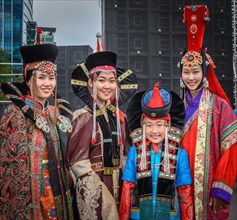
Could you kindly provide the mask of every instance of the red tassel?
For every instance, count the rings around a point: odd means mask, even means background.
[[[118,145],[121,145],[122,143],[122,138],[120,137],[118,141]]]
[[[97,36],[97,52],[100,52],[105,50],[104,47],[102,40],[102,37],[100,33],[97,33],[96,38]]]
[[[42,38],[41,40],[42,36],[42,34],[41,36],[42,32],[40,28],[37,28],[36,39],[35,43],[36,45],[41,44]]]
[[[92,137],[91,143],[93,146],[96,142],[96,137],[94,137],[93,139]]]
[[[119,118],[121,123],[123,123],[125,121],[125,117],[123,112],[120,110],[119,111]],[[116,115],[116,112],[115,113]]]

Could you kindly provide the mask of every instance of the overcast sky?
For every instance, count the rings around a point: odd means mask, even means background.
[[[101,15],[100,0],[33,0],[33,19],[37,22],[38,26],[47,27],[56,27],[55,41],[58,46],[79,45],[90,45],[94,49],[96,49],[96,33],[101,31]]]

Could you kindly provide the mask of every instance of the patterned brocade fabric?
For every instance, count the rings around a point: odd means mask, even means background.
[[[121,199],[122,203],[121,201],[119,209],[120,220],[129,220],[130,218],[130,210],[131,206],[132,192],[134,188],[135,184],[127,181],[124,181],[123,183]]]
[[[102,189],[100,182],[101,182],[97,175],[92,171],[92,172],[87,173],[89,174],[82,177],[79,177],[79,179],[76,184],[77,204],[77,205],[79,212],[80,218],[85,220],[88,219],[88,220],[93,219],[97,219],[98,213],[97,214],[97,209],[99,206],[98,199],[99,199],[101,195]]]
[[[180,203],[181,215],[181,219],[184,220],[190,220],[194,219],[194,211],[193,206],[191,186],[189,185],[185,186],[182,186],[178,187],[178,194]]]
[[[24,117],[22,112],[14,105],[9,105],[5,110],[2,118],[0,124],[0,219],[30,219],[30,205],[31,201],[30,182],[30,174],[27,170],[30,164],[29,157],[29,150],[27,130],[27,124]],[[14,123],[11,123],[11,119],[15,117]],[[24,201],[24,206],[20,201]]]
[[[24,115],[20,109],[14,105],[10,105],[5,110],[0,123],[0,219],[59,219],[73,219],[73,215],[70,197],[70,190],[63,190],[60,195],[56,196],[53,194],[50,173],[48,166],[48,161],[49,157],[47,152],[48,146],[47,142],[42,131],[36,127],[32,121]],[[58,156],[57,160],[61,166],[57,166],[60,173],[60,184],[63,184],[67,185],[67,175],[62,165],[62,156],[61,155],[59,138],[57,133],[57,129],[53,124],[53,122],[48,120],[47,122],[52,124],[50,124],[52,139],[54,140],[56,155]]]
[[[212,104],[206,112],[207,117],[204,117],[203,110],[193,112],[189,117],[185,125],[183,139],[181,145],[188,153],[193,180],[197,182],[193,185],[200,190],[191,189],[195,199],[195,214],[196,219],[216,219],[216,215],[220,219],[227,219],[229,214],[229,204],[231,200],[233,189],[235,183],[237,166],[236,160],[237,138],[237,120],[233,110],[225,100],[216,95],[209,93],[210,99]],[[210,205],[210,197],[214,196],[225,201],[222,209],[215,213]],[[209,135],[207,135],[205,140],[203,140],[204,145],[202,145],[197,141],[198,137],[205,137],[205,134],[201,134],[200,123],[198,122],[202,119],[208,129],[203,129],[203,133],[209,131]],[[205,163],[199,163],[202,168],[203,172],[202,176],[198,173],[201,169],[197,169],[195,161],[199,161],[201,157]],[[200,110],[202,100],[206,101],[205,93],[203,93],[201,99],[197,104]],[[199,150],[199,155],[196,153],[198,149],[205,145],[205,153],[203,150]],[[196,98],[190,101],[196,102]],[[208,167],[204,165],[209,163]]]

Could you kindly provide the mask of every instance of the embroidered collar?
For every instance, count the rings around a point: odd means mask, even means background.
[[[48,109],[49,103],[47,99],[44,106],[39,102],[36,100],[35,99],[36,106],[36,110],[44,112]],[[27,95],[25,99],[25,103],[29,105],[29,106],[33,108],[33,104],[34,102],[32,97],[28,95]]]
[[[193,106],[198,106],[199,104],[200,99],[203,91],[203,87],[198,93],[196,97],[193,99],[192,98],[192,97],[188,91],[186,93],[186,97],[187,105],[190,106],[190,105]]]
[[[198,109],[201,96],[203,92],[203,90],[202,88],[194,99],[193,100],[189,92],[186,93],[186,100],[187,104],[186,111],[185,123],[189,120],[196,110]]]

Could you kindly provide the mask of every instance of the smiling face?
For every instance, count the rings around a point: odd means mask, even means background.
[[[97,77],[96,83],[97,91],[97,98],[103,101],[107,101],[114,97],[117,85],[117,82],[115,76],[113,72],[105,73],[106,72],[101,72]],[[89,86],[92,87],[92,81],[93,80],[89,79]]]
[[[153,143],[159,143],[163,141],[165,137],[165,120],[155,119],[151,119],[146,117],[145,128],[145,134],[147,139]]]
[[[44,105],[45,101],[51,96],[56,86],[56,77],[54,73],[50,74],[45,73],[47,72],[41,72],[43,71],[36,70],[36,71],[35,75],[32,76],[30,80],[30,84],[32,85],[33,77],[35,77],[36,86],[31,87],[31,95],[33,91],[32,91],[34,88],[35,99]]]
[[[198,87],[202,81],[203,75],[202,66],[200,65],[195,65],[191,68],[190,68],[186,66],[183,67],[182,72],[182,79],[184,83],[190,91],[198,90],[197,89]],[[201,89],[200,87],[199,91]]]

